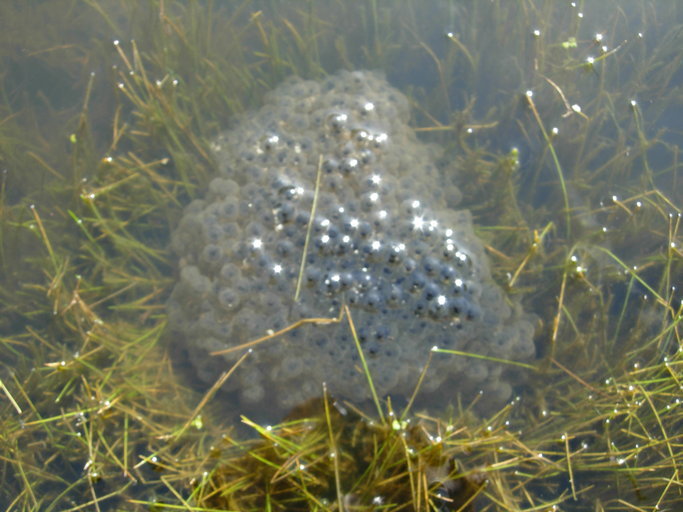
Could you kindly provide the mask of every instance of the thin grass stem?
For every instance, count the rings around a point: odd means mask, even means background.
[[[323,159],[323,155],[321,154],[318,160],[318,165],[316,175],[316,180],[312,204],[303,251],[297,281],[294,302],[298,302],[305,270],[305,266],[309,243],[316,212],[321,176],[321,172]]]

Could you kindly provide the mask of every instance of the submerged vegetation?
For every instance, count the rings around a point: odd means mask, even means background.
[[[27,11],[22,2],[8,2],[0,19],[0,309],[0,505],[7,510],[539,510],[675,510],[683,505],[683,398],[681,168],[683,101],[683,4],[655,0],[562,2],[548,0],[435,2],[426,10],[423,2],[227,2],[56,0]],[[215,171],[208,141],[290,74],[316,79],[339,69],[383,69],[391,83],[412,97],[415,128],[425,140],[438,143],[460,170],[455,179],[487,245],[496,279],[538,316],[537,357],[515,399],[492,417],[479,417],[470,403],[440,411],[414,400],[404,411],[379,397],[372,415],[321,391],[321,400],[301,407],[279,425],[260,425],[230,409],[218,393],[222,380],[202,394],[176,372],[164,345],[165,301],[176,278],[167,240],[187,201],[199,194]]]

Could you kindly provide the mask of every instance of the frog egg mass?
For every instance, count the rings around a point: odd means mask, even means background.
[[[433,346],[508,360],[528,360],[534,355],[533,326],[519,306],[508,300],[491,278],[487,258],[473,230],[470,212],[452,208],[460,193],[435,166],[436,149],[419,141],[410,127],[408,99],[376,72],[340,72],[320,82],[291,78],[267,95],[263,107],[212,142],[221,173],[209,185],[205,197],[189,203],[171,241],[179,260],[179,277],[167,306],[173,340],[199,379],[209,385],[244,353],[244,349],[215,356],[210,354],[254,340],[308,318],[336,318],[347,304],[357,331],[357,337],[379,395],[411,396],[425,365],[430,361],[420,392],[444,402],[484,392],[482,399],[498,405],[511,396],[511,365],[458,355],[430,352]],[[307,323],[259,344],[224,385],[246,405],[264,404],[284,411],[322,393],[323,381],[333,395],[360,401],[371,395],[348,321],[323,325]]]

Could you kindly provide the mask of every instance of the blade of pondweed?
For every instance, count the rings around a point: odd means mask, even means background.
[[[532,98],[534,92],[528,91],[524,96],[532,112],[550,152],[560,184],[564,205],[565,220],[567,237],[571,236],[571,215],[569,199],[563,170],[558,156],[551,138],[548,133]]]
[[[11,393],[10,392],[6,387],[4,383],[0,377],[0,387],[4,392],[10,402],[15,409],[18,414],[22,414],[22,410],[15,400]]]
[[[210,401],[222,386],[230,377],[235,371],[251,353],[251,349],[249,349],[233,364],[229,370],[222,373],[221,375],[207,392],[189,416],[185,424],[181,427],[179,431],[171,436],[177,441],[187,430],[192,424],[206,404]]]
[[[245,416],[242,416],[242,422],[255,430],[260,435],[264,438],[272,442],[277,446],[280,446],[290,454],[300,453],[302,446],[284,437],[277,434],[277,428],[269,427],[270,426],[264,427],[254,422]]]
[[[648,290],[661,306],[669,307],[669,304],[661,297],[659,293],[652,288],[645,280],[638,275],[637,270],[623,262],[620,258],[609,249],[601,246],[595,246],[595,249],[606,254],[614,261],[629,275],[647,290]]]
[[[508,281],[507,285],[509,288],[513,288],[520,275],[532,257],[535,256],[542,247],[545,238],[554,226],[554,222],[548,222],[540,233],[535,228],[533,232],[533,238],[526,254]]]
[[[432,357],[432,351],[430,351],[427,361],[423,367],[418,378],[418,380],[408,402],[401,414],[400,419],[402,421],[404,421],[409,413],[414,403],[423,382],[427,372],[430,366]]]
[[[504,359],[486,355],[450,349],[444,349],[436,347],[432,347],[432,352],[449,354],[480,359],[505,364],[517,366],[531,370],[538,371],[536,366],[518,361]]]
[[[221,508],[221,509],[201,507],[188,505],[180,505],[169,503],[165,503],[155,500],[150,501],[134,499],[128,499],[127,502],[136,505],[143,505],[151,510],[177,510],[189,512],[241,512],[238,510]]]
[[[329,398],[327,390],[327,386],[323,382],[323,397],[326,423],[329,437],[329,442],[330,452],[329,456],[333,458],[333,462],[336,492],[337,498],[337,505],[340,511],[344,510],[343,503],[343,499],[339,466],[339,457],[340,455],[337,446],[335,432],[334,434],[330,411]]]
[[[363,371],[367,380],[370,391],[381,422],[385,424],[385,418],[373,381],[371,373],[369,370],[364,353],[357,335],[354,323],[348,306],[345,304],[343,307],[343,311],[346,316],[357,351],[360,359]]]
[[[53,270],[56,271],[60,267],[60,263],[57,259],[57,257],[53,249],[42,221],[34,203],[29,206],[39,230],[40,235],[43,242],[48,252],[51,261],[53,266]]]

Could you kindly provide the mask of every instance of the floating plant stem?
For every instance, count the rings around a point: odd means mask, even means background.
[[[307,318],[301,319],[273,333],[268,334],[260,338],[246,342],[242,344],[209,353],[213,356],[221,355],[244,349],[247,349],[263,342],[280,336],[305,324],[326,325],[328,324],[339,323],[343,317],[343,309],[338,318]]]

